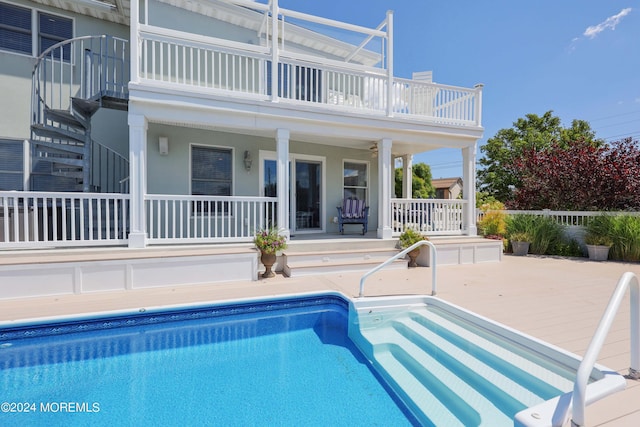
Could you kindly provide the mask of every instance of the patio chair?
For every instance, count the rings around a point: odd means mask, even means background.
[[[339,233],[344,234],[344,224],[361,224],[363,227],[362,232],[363,236],[368,230],[368,216],[369,208],[364,200],[360,200],[356,198],[348,198],[343,200],[342,206],[337,206],[338,214]]]

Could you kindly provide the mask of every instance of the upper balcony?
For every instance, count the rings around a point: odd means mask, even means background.
[[[367,28],[280,8],[277,1],[217,0],[194,2],[183,0],[132,0],[131,5],[131,36],[132,41],[131,56],[132,60],[131,81],[145,86],[247,99],[259,102],[275,102],[303,105],[319,111],[330,109],[361,114],[408,118],[429,123],[468,127],[480,127],[482,87],[465,88],[432,83],[429,79],[404,79],[393,76],[393,15],[390,11],[377,28]]]

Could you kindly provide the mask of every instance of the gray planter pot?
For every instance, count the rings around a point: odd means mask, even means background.
[[[523,256],[527,255],[529,250],[530,242],[512,241],[511,243],[513,251],[513,255],[518,256]]]
[[[588,255],[590,260],[599,261],[607,261],[608,257],[610,246],[596,245],[586,245],[587,247]]]

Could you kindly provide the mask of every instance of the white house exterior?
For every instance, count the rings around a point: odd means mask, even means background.
[[[418,72],[412,80],[393,76],[393,14],[389,11],[377,28],[366,28],[280,8],[277,0],[258,2],[246,0],[81,0],[1,0],[0,30],[11,36],[0,44],[0,87],[5,95],[0,102],[0,147],[5,159],[0,165],[0,248],[126,245],[135,249],[157,244],[250,242],[256,229],[274,224],[293,235],[337,232],[336,209],[346,196],[365,198],[370,208],[369,228],[382,240],[396,237],[406,225],[418,224],[428,234],[475,236],[475,191],[465,191],[463,200],[410,200],[410,178],[400,199],[393,194],[394,161],[400,156],[408,178],[413,154],[441,148],[458,148],[464,163],[463,182],[475,183],[476,142],[482,137],[481,114],[482,85],[466,88],[437,84]]]

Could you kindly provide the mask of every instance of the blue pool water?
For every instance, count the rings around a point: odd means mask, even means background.
[[[144,425],[164,426],[179,425],[283,425],[347,425],[390,426],[415,425],[416,421],[388,388],[384,386],[366,360],[347,337],[348,305],[342,298],[327,296],[280,301],[142,314],[29,327],[0,329],[0,400],[3,404],[0,420],[1,426]]]

